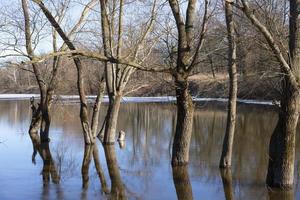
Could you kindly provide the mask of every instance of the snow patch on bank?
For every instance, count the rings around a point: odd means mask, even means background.
[[[176,98],[173,96],[164,96],[162,97],[124,97],[122,98],[122,102],[127,103],[125,102],[132,103],[160,103],[175,102]],[[31,97],[38,98],[41,96],[38,94],[0,94],[0,100],[27,100],[31,98]],[[273,105],[275,104],[271,101],[264,101],[250,100],[238,99],[237,102],[240,103],[248,104],[261,105]],[[59,95],[54,97],[56,98],[56,99],[64,101],[77,102],[79,102],[79,96],[77,95]],[[214,101],[219,102],[224,102],[224,103],[228,101],[228,99],[224,98],[201,98],[195,97],[192,99],[196,102],[210,102]],[[86,96],[88,100],[93,100],[97,97],[95,95]],[[106,95],[103,100],[103,102],[108,102],[108,98]]]

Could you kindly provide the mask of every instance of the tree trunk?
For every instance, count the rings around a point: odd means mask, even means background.
[[[189,158],[189,153],[190,141],[192,133],[193,116],[194,108],[191,95],[189,94],[187,77],[183,77],[178,75],[175,80],[176,88],[177,110],[177,117],[176,130],[173,144],[172,157],[172,166],[183,165],[188,164]]]
[[[293,188],[294,176],[295,146],[295,139],[296,131],[299,115],[299,102],[300,98],[298,82],[300,75],[300,46],[299,42],[300,38],[300,30],[299,32],[300,21],[299,16],[300,0],[290,0],[290,20],[289,24],[290,32],[289,40],[290,60],[290,67],[292,70],[293,74],[288,74],[284,76],[284,81],[282,81],[283,89],[279,113],[279,118],[276,126],[271,138],[269,148],[269,163],[266,184],[271,187],[277,187],[281,189],[289,189]]]
[[[227,0],[225,0],[225,10],[227,29],[228,43],[229,47],[228,58],[228,69],[230,86],[229,91],[228,109],[227,114],[227,122],[225,136],[223,142],[223,146],[222,153],[219,166],[223,168],[231,167],[232,154],[234,135],[235,130],[236,114],[237,87],[237,80],[236,57],[236,46],[234,32],[234,25],[232,17],[233,15],[233,8],[232,3]]]
[[[120,94],[118,94],[114,96],[112,95],[109,96],[109,105],[106,117],[105,127],[105,131],[103,143],[106,144],[114,144],[116,135],[116,130],[118,117],[121,100],[122,95]]]
[[[176,190],[177,198],[179,200],[192,200],[193,198],[192,187],[189,178],[188,170],[188,166],[187,165],[185,166],[180,166],[172,167],[173,175],[173,179]]]
[[[284,90],[281,102],[279,113],[279,118],[277,124],[273,133],[271,137],[269,148],[269,160],[267,178],[267,185],[270,187],[277,187],[283,189],[289,189],[293,187],[294,171],[295,149],[295,141],[296,129],[299,116],[299,103],[300,97],[298,88],[293,87],[290,83],[287,77],[284,83]]]

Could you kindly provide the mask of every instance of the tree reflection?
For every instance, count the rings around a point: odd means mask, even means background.
[[[184,166],[176,166],[172,167],[173,175],[173,179],[176,190],[178,200],[191,200],[193,199],[192,188],[189,178],[188,170],[188,166],[186,165],[182,165]]]
[[[279,190],[268,190],[268,194],[269,200],[293,200],[295,199],[294,195],[294,191],[292,190],[285,191]]]
[[[111,181],[111,191],[110,196],[111,194],[111,199],[116,200],[120,200],[127,199],[125,189],[125,187],[122,181],[119,168],[117,161],[114,145],[104,145],[103,147],[104,149],[106,160],[108,168],[109,174]]]
[[[234,193],[232,179],[232,174],[231,169],[220,169],[220,172],[222,180],[224,192],[226,200],[234,200]]]
[[[36,163],[36,157],[37,153],[39,154],[43,161],[43,167],[42,171],[43,181],[43,185],[46,186],[49,184],[50,180],[51,179],[53,183],[58,184],[60,181],[60,176],[57,170],[54,160],[53,160],[49,146],[49,142],[41,142],[39,137],[38,134],[31,134],[30,137],[33,145],[33,149],[32,162],[35,163]]]
[[[97,145],[95,144],[93,145],[85,145],[84,152],[84,156],[83,158],[81,171],[82,173],[82,186],[84,190],[88,189],[89,183],[89,168],[92,158],[93,158],[96,170],[100,180],[102,192],[107,193],[108,193],[107,183],[106,182],[104,173],[101,166],[98,152]]]

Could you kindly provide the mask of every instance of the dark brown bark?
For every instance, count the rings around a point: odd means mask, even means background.
[[[105,128],[103,144],[114,144],[116,135],[117,122],[118,118],[119,111],[121,100],[121,94],[116,94],[118,95],[112,96],[110,97],[109,106],[107,112],[105,123]]]
[[[232,176],[231,169],[227,168],[228,169],[222,169],[220,170],[223,186],[225,196],[226,200],[234,200],[234,192],[232,180]]]
[[[173,175],[173,181],[175,186],[177,197],[178,200],[192,200],[193,198],[192,188],[189,177],[188,170],[188,166],[186,165],[184,166],[180,166],[172,167]]]
[[[232,154],[234,135],[235,130],[236,114],[237,87],[237,79],[236,56],[236,50],[235,35],[233,17],[233,2],[225,0],[225,13],[227,29],[227,35],[229,48],[228,53],[228,63],[229,85],[230,85],[229,92],[227,119],[226,129],[224,138],[222,152],[219,167],[224,168],[231,167]]]
[[[295,88],[287,81],[285,81],[284,86],[284,93],[281,101],[279,113],[279,118],[277,124],[273,133],[271,137],[269,148],[269,161],[267,177],[267,182],[268,186],[272,187],[276,187],[284,189],[291,188],[293,187],[294,173],[295,149],[295,141],[296,129],[299,116],[299,105],[300,97],[299,90]]]
[[[293,188],[294,179],[295,146],[296,129],[299,116],[299,110],[300,92],[298,84],[295,84],[294,79],[299,80],[300,74],[300,30],[299,32],[300,25],[299,12],[300,4],[300,0],[290,0],[290,33],[289,44],[291,68],[293,72],[294,76],[287,74],[284,77],[284,81],[282,81],[282,94],[279,112],[279,118],[276,126],[271,138],[269,148],[269,161],[267,177],[267,185],[271,187],[277,187],[282,189]]]
[[[290,0],[290,17],[289,32],[290,30],[289,39],[289,60],[285,59],[285,53],[282,52],[269,30],[256,18],[255,13],[250,7],[246,0],[242,0],[242,10],[245,14],[263,35],[280,64],[283,79],[281,101],[278,115],[279,115],[277,124],[271,138],[269,148],[269,163],[266,183],[270,187],[276,187],[282,189],[289,189],[293,187],[294,179],[295,144],[296,128],[299,116],[299,103],[300,97],[299,93],[300,63],[300,19],[299,14],[300,4],[300,0]]]
[[[104,150],[107,164],[110,178],[111,180],[111,199],[119,199],[117,200],[127,199],[126,196],[125,187],[122,181],[117,160],[115,151],[115,147],[112,145],[104,145]]]
[[[201,29],[198,44],[194,45],[195,41],[193,40],[196,4],[197,1],[193,0],[188,1],[185,20],[181,12],[179,1],[175,0],[168,0],[174,18],[176,23],[176,27],[178,36],[176,68],[171,71],[175,81],[177,105],[177,117],[176,130],[174,138],[172,154],[172,165],[174,166],[187,164],[189,160],[189,149],[192,132],[193,117],[194,107],[192,99],[188,89],[188,77],[193,69],[196,62],[198,62],[199,51],[201,50],[203,44],[207,21],[208,1],[204,1],[205,6]]]
[[[190,141],[192,133],[193,116],[194,108],[193,101],[188,89],[188,84],[187,77],[183,77],[179,75],[175,79],[176,88],[177,110],[177,117],[176,130],[174,138],[172,153],[172,166],[183,165],[188,164],[189,158],[189,153]]]

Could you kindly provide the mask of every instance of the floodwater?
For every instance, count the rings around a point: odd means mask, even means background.
[[[269,192],[264,183],[267,169],[268,147],[269,139],[277,119],[276,114],[270,107],[243,105],[238,107],[238,115],[233,157],[233,166],[231,172],[223,172],[223,181],[218,166],[226,120],[225,106],[207,104],[197,106],[194,117],[194,127],[190,151],[190,163],[188,167],[171,168],[170,161],[173,133],[175,128],[176,112],[175,106],[171,104],[138,104],[132,103],[122,104],[119,117],[118,130],[124,130],[126,134],[125,144],[118,144],[104,149],[98,141],[96,147],[85,148],[78,115],[79,105],[59,103],[54,108],[50,133],[51,142],[45,149],[51,157],[51,166],[42,160],[38,153],[33,160],[33,145],[27,132],[30,121],[31,111],[28,101],[3,101],[0,104],[0,200],[26,199],[30,200],[41,199],[144,199],[203,199],[212,200],[217,199],[237,200],[270,199],[274,200],[285,199],[292,200],[300,198],[299,177],[298,169],[300,165],[299,159],[300,145],[297,145],[296,156],[295,187],[294,191],[287,193]],[[83,178],[81,169],[84,157],[84,162]],[[46,169],[51,173],[44,177]]]

